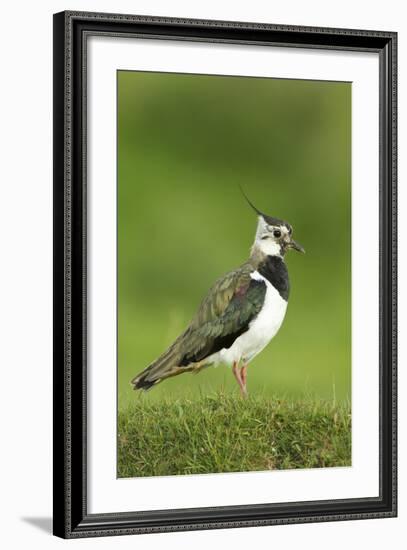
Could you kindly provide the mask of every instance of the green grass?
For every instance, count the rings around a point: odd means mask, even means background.
[[[292,401],[267,397],[249,397],[246,401],[239,397],[220,392],[212,396],[191,400],[185,398],[174,401],[150,402],[145,395],[118,414],[118,477],[130,477],[248,471],[281,469],[351,466],[351,417],[349,404],[338,404],[314,400]]]

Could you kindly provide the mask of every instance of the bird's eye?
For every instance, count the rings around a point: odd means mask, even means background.
[[[288,234],[291,235],[292,233],[292,229],[291,225],[288,229]]]
[[[274,230],[273,233],[274,237],[277,238],[281,237],[281,231],[279,230]]]

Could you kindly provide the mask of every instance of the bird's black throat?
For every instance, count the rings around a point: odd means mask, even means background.
[[[268,255],[258,266],[258,272],[270,282],[284,300],[288,301],[290,287],[289,282],[288,271],[283,259],[279,256]]]

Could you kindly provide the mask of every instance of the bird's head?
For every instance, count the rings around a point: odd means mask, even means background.
[[[267,215],[260,211],[255,207],[244,193],[243,193],[250,206],[254,209],[258,216],[258,222],[253,249],[267,256],[284,256],[286,251],[290,249],[305,253],[304,248],[292,238],[293,230],[292,226],[287,222],[283,220]]]
[[[261,252],[266,255],[273,255],[284,256],[287,250],[292,249],[304,253],[305,251],[301,245],[295,241],[292,237],[293,230],[291,225],[287,222],[269,216],[259,215],[257,228],[254,246]]]

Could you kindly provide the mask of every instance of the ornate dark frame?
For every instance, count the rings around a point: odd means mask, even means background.
[[[267,525],[292,523],[392,517],[397,514],[396,347],[397,256],[396,243],[396,141],[397,137],[396,114],[397,75],[396,62],[397,34],[392,32],[289,26],[233,22],[77,12],[64,12],[54,14],[54,535],[66,538]],[[380,497],[372,498],[220,507],[102,514],[87,514],[86,420],[87,416],[86,383],[86,298],[87,294],[86,255],[86,61],[87,37],[96,34],[199,41],[314,48],[378,52],[380,61],[380,188],[380,373]]]

